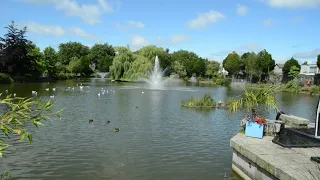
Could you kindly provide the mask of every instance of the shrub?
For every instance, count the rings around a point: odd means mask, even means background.
[[[9,75],[4,73],[0,73],[0,83],[3,84],[9,84],[14,82],[14,81]]]
[[[216,78],[215,80],[214,78],[214,83],[217,85],[227,86],[231,84],[232,80],[231,78]]]
[[[295,80],[291,80],[282,87],[282,91],[286,92],[299,93],[301,89],[301,87],[297,81]]]
[[[70,79],[76,77],[76,75],[72,73],[59,73],[55,74],[54,78],[60,80]]]
[[[188,106],[205,107],[215,106],[216,105],[216,101],[213,99],[209,93],[207,93],[202,97],[204,98],[198,99],[194,99],[192,96],[191,98],[187,100],[184,100],[180,103],[183,105]]]

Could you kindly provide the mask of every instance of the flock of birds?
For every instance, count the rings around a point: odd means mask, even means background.
[[[115,91],[113,90],[107,90],[102,87],[100,92],[97,94],[100,99],[100,96],[105,94],[106,93],[115,93]],[[80,91],[84,91],[89,92],[90,88],[90,86],[84,86],[81,84],[79,84],[75,85],[79,87]],[[64,89],[67,91],[71,91],[75,90],[75,87],[68,87]],[[32,96],[38,96],[38,92],[34,90],[31,91]],[[49,96],[51,100],[55,98],[55,95],[54,94]],[[114,128],[114,132],[119,132],[119,128]],[[88,124],[93,123],[93,119],[89,119],[88,122],[90,123]],[[54,93],[56,91],[56,88],[52,88],[51,89]],[[50,92],[50,89],[50,88],[46,88],[45,91]],[[16,97],[16,93],[13,93],[13,97]],[[110,124],[110,121],[106,121],[106,124]],[[5,93],[8,94],[8,89],[7,90],[6,88]],[[143,94],[146,93],[142,91],[141,93]],[[135,107],[138,108],[138,106]]]
[[[119,128],[114,128],[114,132],[119,132]],[[90,123],[88,124],[93,123],[93,119],[89,119],[88,121]],[[106,121],[106,124],[110,124],[110,121]]]

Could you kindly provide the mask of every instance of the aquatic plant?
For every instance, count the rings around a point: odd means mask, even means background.
[[[211,94],[207,93],[205,94],[204,94],[203,98],[197,99],[196,99],[192,97],[190,99],[184,100],[181,102],[182,105],[187,106],[194,107],[192,106],[199,107],[209,107],[216,106],[216,102],[211,96]]]
[[[240,110],[245,109],[248,111],[246,112],[251,112],[251,119],[256,117],[257,116],[256,112],[256,108],[260,105],[265,105],[268,109],[272,109],[276,111],[278,111],[276,100],[274,95],[277,89],[273,86],[269,86],[268,88],[258,89],[252,89],[244,88],[243,91],[242,95],[234,99],[231,103],[229,107],[229,109],[231,113],[235,113],[239,111]]]

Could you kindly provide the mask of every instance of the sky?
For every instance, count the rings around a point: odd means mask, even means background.
[[[316,62],[317,55],[320,54],[320,0],[196,0],[163,0],[159,1],[141,0],[1,0],[1,11],[0,26],[5,27],[13,20],[20,27],[27,26],[27,37],[42,49],[49,46],[58,48],[59,44],[71,41],[78,41],[91,48],[95,43],[106,43],[116,46],[125,46],[129,45],[130,49],[135,50],[150,44],[170,49],[171,52],[183,49],[195,52],[200,56],[212,60],[222,61],[230,52],[235,51],[241,54],[248,51],[258,52],[265,48],[277,63],[283,63],[292,57],[296,58],[301,63],[305,61]],[[0,28],[0,37],[7,32],[5,28]]]

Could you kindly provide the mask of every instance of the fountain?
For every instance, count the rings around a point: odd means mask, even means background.
[[[103,78],[109,74],[109,72],[97,72],[98,75],[102,78]]]
[[[148,79],[142,79],[149,84],[149,88],[152,89],[163,89],[167,81],[163,79],[163,75],[166,69],[162,71],[161,67],[160,69],[159,59],[157,55],[155,58],[155,62],[153,71],[149,74]]]
[[[195,76],[192,76],[189,81],[192,82],[197,82],[197,80]]]

